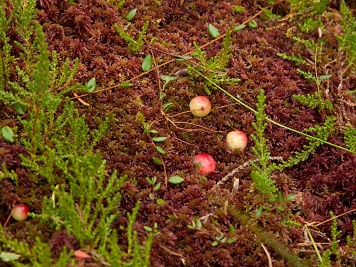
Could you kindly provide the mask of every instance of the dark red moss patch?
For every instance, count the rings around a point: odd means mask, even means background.
[[[253,113],[238,105],[232,105],[232,101],[220,91],[213,92],[210,98],[213,108],[211,114],[204,119],[194,118],[188,113],[179,114],[188,110],[191,97],[204,93],[203,84],[190,82],[189,77],[180,77],[166,88],[164,101],[174,103],[175,107],[169,112],[175,124],[163,117],[159,95],[161,85],[160,75],[170,75],[182,67],[181,63],[172,63],[135,81],[132,88],[117,88],[83,98],[92,107],[85,107],[77,103],[80,114],[84,114],[88,125],[94,129],[109,115],[112,126],[97,147],[106,161],[109,172],[117,170],[120,175],[128,174],[128,179],[121,189],[122,199],[119,208],[121,213],[113,227],[118,231],[120,244],[127,245],[126,233],[119,226],[127,226],[127,212],[131,211],[138,200],[141,204],[135,227],[141,240],[147,235],[142,226],[157,224],[160,234],[154,238],[151,254],[151,266],[268,266],[268,260],[258,238],[241,224],[226,213],[225,204],[231,201],[240,209],[254,216],[258,208],[265,205],[266,199],[251,190],[250,168],[243,169],[234,176],[240,180],[240,189],[231,197],[233,177],[217,190],[211,190],[221,179],[238,167],[255,157],[250,149],[252,141],[242,155],[227,151],[224,141],[225,134],[233,129],[243,130],[249,136],[255,132],[251,124],[255,120]],[[83,83],[95,76],[100,88],[117,85],[142,73],[141,64],[144,56],[152,52],[160,64],[171,58],[163,52],[180,55],[193,50],[193,42],[202,45],[212,40],[207,31],[208,23],[214,24],[222,33],[252,16],[259,10],[254,0],[245,5],[246,12],[233,14],[232,9],[242,1],[159,1],[127,1],[121,10],[102,0],[79,0],[75,6],[63,1],[39,1],[38,18],[43,27],[50,50],[57,50],[62,60],[79,58],[80,62],[76,80]],[[284,34],[290,25],[266,31],[273,24],[257,18],[260,28],[242,30],[232,35],[231,59],[225,71],[230,75],[242,80],[234,86],[222,85],[233,95],[237,95],[253,108],[260,89],[265,90],[268,116],[279,123],[301,131],[323,121],[323,114],[299,104],[292,96],[315,92],[315,85],[306,81],[297,73],[295,65],[280,58],[275,54],[292,51],[300,52]],[[329,211],[339,214],[355,208],[355,156],[327,146],[322,146],[305,162],[280,174],[273,178],[284,195],[299,194],[298,203],[289,204],[285,212],[267,212],[255,220],[268,232],[273,234],[287,246],[297,252],[304,239],[302,228],[282,222],[286,219],[293,221],[320,222],[329,218]],[[19,184],[4,179],[0,184],[0,217],[3,224],[12,205],[21,201],[29,204],[34,212],[41,212],[40,199],[52,193],[49,187],[37,188],[22,166],[18,155],[27,153],[21,145],[9,145],[0,140],[0,162],[19,175]],[[55,233],[50,228],[41,230],[37,220],[8,227],[13,236],[30,242],[28,237],[41,232],[41,239],[51,245],[53,257],[57,257],[64,247],[70,250],[79,249],[75,238],[62,231]],[[286,159],[307,144],[305,138],[270,124],[265,131],[272,155]],[[126,30],[135,37],[146,21],[151,21],[146,39],[158,38],[153,46],[161,52],[144,47],[136,54],[132,53],[113,25],[128,25],[125,16],[132,8],[137,8],[137,15]],[[162,145],[167,153],[163,157],[165,169],[152,161],[157,152],[138,117],[139,111],[160,135],[170,137]],[[204,179],[196,173],[192,163],[194,155],[200,152],[212,154],[217,163],[217,171]],[[344,244],[346,235],[351,235],[354,213],[338,218]],[[152,190],[145,177],[155,177],[163,185],[155,194],[155,200],[148,198]],[[237,238],[235,243],[212,246],[212,242],[221,234]],[[274,266],[288,266],[286,260],[269,248]],[[180,185],[165,184],[167,177],[178,174],[186,180]],[[218,42],[206,47],[206,55],[213,56],[222,48]],[[186,226],[201,218],[204,231],[190,229]],[[323,224],[318,229],[330,236],[330,224]],[[342,144],[340,136],[332,136],[329,141]],[[288,7],[278,6],[276,13],[283,14]],[[230,223],[236,230],[235,236],[229,233]],[[166,200],[164,205],[156,204],[158,197]],[[348,81],[346,86],[351,89],[356,81]],[[318,237],[320,242],[325,241],[326,237]],[[29,231],[25,234],[20,227]]]

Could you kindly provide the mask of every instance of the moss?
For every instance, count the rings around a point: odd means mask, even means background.
[[[266,256],[254,234],[236,220],[226,214],[225,203],[231,201],[240,209],[246,211],[252,219],[251,223],[258,222],[267,233],[283,233],[282,240],[291,250],[304,241],[301,228],[280,224],[284,220],[297,220],[298,216],[308,222],[329,219],[329,211],[340,214],[354,208],[355,181],[353,168],[356,162],[354,155],[324,146],[320,147],[304,162],[272,176],[283,196],[300,193],[297,202],[287,204],[285,212],[279,212],[251,187],[250,168],[243,169],[234,176],[241,181],[236,194],[231,195],[233,180],[227,180],[219,191],[211,191],[212,187],[232,171],[255,157],[249,147],[243,154],[234,154],[225,150],[224,135],[232,129],[242,129],[249,135],[256,133],[251,123],[255,120],[253,113],[231,102],[226,95],[214,90],[210,97],[214,107],[211,115],[204,119],[195,119],[188,113],[179,114],[188,110],[190,98],[198,94],[204,94],[204,80],[193,83],[186,77],[180,77],[165,88],[165,101],[174,103],[175,107],[166,113],[175,124],[167,120],[161,113],[159,95],[162,91],[161,75],[171,75],[185,66],[180,62],[173,62],[131,82],[135,85],[128,88],[113,88],[81,98],[92,106],[87,107],[76,101],[75,105],[92,132],[111,114],[110,129],[95,148],[106,161],[107,172],[110,176],[116,170],[120,176],[125,174],[129,176],[120,189],[122,199],[117,208],[120,213],[112,227],[118,234],[118,243],[127,249],[127,213],[131,211],[137,200],[142,201],[135,226],[139,240],[144,240],[148,234],[142,228],[158,222],[160,234],[154,238],[151,254],[152,266],[180,266],[183,258],[187,266],[263,266],[268,264]],[[263,1],[248,1],[244,13],[232,14],[237,1],[159,1],[127,1],[119,10],[107,1],[78,0],[74,5],[66,1],[39,1],[37,18],[43,27],[50,51],[57,51],[60,66],[68,56],[72,65],[79,58],[78,72],[74,78],[75,82],[85,83],[91,78],[96,77],[100,89],[126,81],[142,73],[141,59],[147,54],[153,53],[158,64],[172,58],[165,53],[180,55],[192,50],[194,41],[201,45],[211,40],[207,30],[207,24],[219,22],[221,27],[232,28],[255,14]],[[232,33],[230,51],[232,56],[223,71],[229,76],[242,79],[235,86],[224,84],[224,88],[254,107],[260,88],[265,91],[268,116],[283,124],[300,130],[322,124],[325,118],[321,112],[295,102],[294,94],[313,94],[318,90],[314,83],[306,81],[298,74],[295,63],[278,58],[277,53],[293,53],[312,60],[310,54],[284,35],[289,28],[291,33],[295,22],[286,20],[283,25],[273,20],[263,21],[258,17],[259,28]],[[19,154],[27,154],[22,143],[9,144],[0,140],[0,165],[4,164],[18,175],[18,184],[8,178],[0,181],[0,218],[3,225],[13,204],[26,201],[34,212],[40,213],[42,206],[41,198],[51,196],[53,191],[46,181],[21,165]],[[79,249],[78,241],[66,231],[53,232],[48,224],[42,224],[35,218],[22,223],[10,222],[7,227],[9,234],[33,245],[29,237],[41,236],[42,241],[51,245],[53,258],[58,257],[64,245],[69,250]],[[327,40],[323,60],[330,63],[323,71],[329,70],[335,75],[329,80],[332,100],[337,112],[347,116],[338,118],[337,127],[343,127],[342,119],[355,127],[354,106],[340,104],[339,99],[354,103],[353,95],[337,93],[340,81],[337,75],[340,66],[328,59],[336,57],[337,40],[334,36],[337,24],[330,24],[323,34]],[[285,160],[308,143],[303,137],[268,124],[264,132],[271,156],[282,156]],[[147,41],[158,38],[153,47],[159,51],[144,47],[135,54],[131,53],[115,29],[114,24],[126,25],[125,14],[136,7],[139,11],[128,29],[135,38],[148,17],[151,21],[146,34]],[[143,130],[141,122],[136,119],[139,111],[160,134],[168,137],[164,158],[166,175],[162,166],[154,165],[151,159],[156,152]],[[213,155],[218,164],[218,171],[203,180],[195,173],[191,162],[194,154],[202,151]],[[146,177],[156,177],[162,184],[166,177],[179,173],[184,174],[185,181],[179,186],[168,184],[155,192],[155,197],[165,199],[166,205],[159,205],[150,199],[151,186],[146,182]],[[236,227],[236,243],[212,247],[211,244],[218,232],[228,233],[230,223]],[[0,121],[12,127],[21,125],[10,121],[18,116],[11,106],[0,102]],[[352,222],[354,214],[348,214],[339,219],[342,245],[346,236],[353,233]],[[193,231],[187,227],[193,219],[205,217],[202,231]],[[273,6],[273,13],[285,16],[290,10],[284,1]],[[215,56],[221,48],[220,42],[216,42],[203,49],[209,57]],[[275,266],[287,266],[286,259],[269,249]],[[344,77],[342,88],[352,91],[356,80],[352,77]],[[12,25],[7,33],[12,43],[19,38]],[[343,135],[337,132],[328,139],[342,145]],[[313,31],[303,37],[317,41],[317,34]],[[329,225],[319,226],[319,232],[329,233]],[[260,206],[266,210],[258,219],[255,215]],[[18,57],[20,49],[15,46],[10,55]],[[18,78],[13,67],[8,76],[12,79]],[[24,137],[20,126],[19,140]],[[308,255],[301,255],[313,264]],[[328,242],[321,236],[319,242]],[[314,71],[305,66],[305,71]]]

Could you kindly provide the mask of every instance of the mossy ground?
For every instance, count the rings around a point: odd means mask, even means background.
[[[255,157],[251,151],[252,141],[243,153],[233,153],[226,148],[224,137],[231,129],[243,130],[248,136],[254,133],[254,114],[233,102],[221,91],[214,91],[209,97],[213,106],[211,114],[203,118],[195,118],[188,112],[190,98],[204,94],[203,80],[194,84],[188,77],[180,77],[164,89],[166,96],[162,103],[159,97],[163,84],[160,75],[172,75],[186,65],[175,61],[132,81],[133,87],[112,89],[82,97],[89,107],[74,99],[81,115],[85,114],[88,125],[94,129],[109,115],[112,126],[97,147],[107,164],[108,173],[117,170],[120,175],[127,174],[129,178],[122,188],[121,214],[113,226],[118,232],[123,246],[126,241],[125,231],[119,229],[127,224],[126,214],[132,210],[138,199],[141,204],[135,227],[142,238],[147,235],[142,226],[152,226],[157,223],[160,234],[155,237],[151,254],[151,266],[268,266],[268,258],[258,238],[227,212],[226,203],[231,202],[252,216],[266,199],[251,190],[250,168],[242,169],[218,188],[213,186],[232,171]],[[55,0],[38,1],[38,19],[43,27],[50,50],[56,50],[62,58],[81,59],[76,81],[84,83],[95,76],[99,89],[117,85],[142,73],[141,63],[146,54],[153,53],[157,66],[173,58],[168,54],[181,55],[194,50],[193,41],[202,46],[212,40],[207,29],[210,22],[223,33],[258,13],[266,1],[128,1],[119,9],[103,0],[81,0],[75,5]],[[302,78],[296,70],[296,65],[275,55],[282,52],[308,55],[284,34],[296,21],[270,21],[262,15],[256,18],[258,25],[257,29],[248,28],[232,34],[231,58],[226,68],[228,76],[242,79],[235,85],[223,85],[234,96],[238,96],[254,108],[259,89],[264,89],[267,99],[266,115],[278,122],[300,131],[323,121],[323,114],[298,104],[291,95],[311,93],[316,90],[316,85]],[[300,226],[283,223],[286,218],[303,223],[320,222],[330,218],[330,211],[337,215],[356,208],[355,194],[356,190],[356,156],[324,144],[306,161],[272,177],[283,195],[298,194],[297,201],[288,204],[284,212],[271,211],[263,214],[257,222],[312,266],[316,266],[317,259]],[[3,225],[9,213],[9,207],[18,202],[27,202],[33,212],[41,212],[41,198],[51,194],[51,188],[44,183],[41,187],[35,186],[25,169],[21,165],[19,154],[26,152],[20,144],[8,144],[0,139],[0,162],[6,164],[8,169],[15,170],[19,177],[18,187],[8,180],[2,180],[0,188],[0,218]],[[11,236],[33,244],[34,235],[51,244],[55,258],[64,245],[72,250],[79,249],[76,240],[64,232],[55,233],[35,219],[22,222],[11,221],[6,228]],[[307,143],[304,137],[270,124],[265,131],[272,156],[287,159]],[[137,14],[126,30],[135,37],[146,21],[150,22],[146,38],[148,43],[155,37],[154,50],[146,46],[134,55],[114,28],[114,24],[127,25],[126,14],[137,7]],[[167,153],[162,156],[164,167],[154,163],[152,157],[158,154],[150,138],[143,130],[143,124],[138,118],[139,111],[158,133],[169,138],[161,145]],[[217,163],[217,170],[203,181],[192,165],[193,156],[201,151],[213,156]],[[336,219],[342,232],[340,246],[345,246],[345,235],[352,235],[355,215],[351,213]],[[316,243],[330,243],[330,222],[312,229]],[[151,200],[148,195],[153,192],[145,177],[155,177],[163,185],[154,193],[155,199]],[[268,249],[274,266],[288,266],[287,261],[272,249]],[[212,242],[222,233],[228,237],[236,237],[236,242],[212,246]],[[3,122],[16,118],[16,114],[9,108],[1,106],[0,117]],[[221,49],[219,41],[204,48],[208,56],[213,56]],[[180,174],[185,180],[181,185],[166,184],[167,177]],[[205,231],[193,230],[186,227],[200,217]],[[161,112],[164,102],[172,102],[175,107],[168,112],[170,120]],[[356,125],[355,109],[350,107],[346,112],[351,124]],[[280,5],[275,11],[282,15],[288,14],[288,6]],[[329,140],[342,145],[342,136],[332,135]],[[234,6],[241,4],[247,9],[241,13],[233,12]],[[355,85],[355,78],[343,86],[352,89]],[[239,179],[239,188],[233,192],[234,178]],[[89,259],[86,266],[100,266]],[[229,230],[230,223],[237,230],[233,235]],[[166,200],[162,206],[156,203],[158,198]],[[337,86],[338,81],[331,79],[331,87]],[[317,39],[317,32],[312,32],[309,37]],[[335,41],[330,30],[329,42]],[[350,1],[349,8],[356,7]],[[355,264],[351,257],[348,263]]]

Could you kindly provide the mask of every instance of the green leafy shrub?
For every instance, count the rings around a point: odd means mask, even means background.
[[[216,85],[219,85],[225,83],[229,83],[233,84],[241,80],[237,78],[230,78],[224,70],[230,59],[232,55],[230,51],[231,41],[231,35],[230,30],[227,30],[226,34],[222,43],[222,47],[219,53],[207,60],[205,53],[199,47],[196,43],[194,43],[195,51],[196,51],[193,55],[199,60],[198,64],[193,66],[188,66],[188,71],[190,76],[197,79],[200,75],[196,73],[198,72],[203,73],[207,78],[204,84],[204,87],[207,94],[211,95],[211,90],[215,90],[217,89]]]
[[[142,28],[138,35],[138,37],[136,40],[128,33],[117,24],[115,24],[115,27],[121,38],[125,39],[124,40],[127,44],[130,50],[135,54],[138,52],[144,43],[144,39],[146,35],[147,30],[149,25],[149,23],[147,20],[146,22]]]
[[[270,154],[268,146],[267,141],[264,136],[264,131],[268,124],[265,121],[266,115],[264,111],[266,107],[265,100],[266,98],[262,89],[257,99],[257,113],[255,114],[256,118],[256,122],[253,122],[252,124],[257,134],[252,134],[251,137],[255,144],[252,150],[259,160],[257,165],[255,162],[251,162],[251,164],[254,169],[251,173],[251,177],[256,187],[261,193],[269,195],[274,199],[273,193],[277,192],[278,188],[275,186],[275,182],[272,180],[270,178],[271,173],[276,170],[276,165],[273,163],[269,164],[270,158]]]
[[[344,0],[341,3],[340,9],[342,17],[341,18],[341,29],[343,33],[342,35],[337,35],[338,44],[340,49],[345,53],[346,60],[346,64],[345,68],[351,72],[355,70],[356,56],[356,21],[349,9],[347,7]]]
[[[78,110],[74,108],[74,103],[64,98],[65,94],[75,89],[80,89],[84,86],[72,82],[78,66],[78,60],[74,61],[74,66],[70,68],[71,62],[67,59],[60,67],[58,63],[58,56],[56,52],[49,53],[42,28],[34,19],[37,13],[35,0],[29,0],[26,4],[19,0],[12,1],[14,9],[8,19],[4,11],[0,11],[0,27],[5,30],[0,34],[2,63],[0,101],[7,105],[14,105],[15,111],[22,111],[24,115],[19,121],[23,127],[19,140],[27,150],[27,155],[20,155],[22,166],[26,167],[30,178],[37,186],[50,185],[53,191],[52,195],[44,198],[42,205],[42,214],[32,214],[48,227],[48,222],[54,227],[54,231],[63,230],[76,237],[82,249],[90,249],[89,253],[95,254],[94,259],[108,266],[149,266],[149,258],[153,235],[158,233],[150,231],[144,249],[140,244],[137,234],[133,227],[139,207],[139,202],[129,216],[129,222],[127,230],[128,242],[128,250],[122,252],[116,232],[111,226],[120,213],[118,209],[121,199],[120,188],[126,177],[117,178],[116,171],[108,178],[106,167],[106,163],[94,148],[109,128],[109,120],[105,119],[97,130],[90,130],[85,121],[85,116],[79,116]],[[15,239],[0,225],[0,260],[10,260],[14,266],[75,266],[75,261],[71,252],[63,251],[57,260],[52,258],[50,247],[37,237],[33,246]],[[21,51],[17,60],[22,62],[16,69],[19,80],[9,81],[8,69],[12,59],[9,52],[15,44]],[[15,23],[20,40],[11,45],[5,32],[11,23]],[[4,167],[0,178],[9,177],[16,181],[16,175]],[[30,223],[39,223],[36,219]]]

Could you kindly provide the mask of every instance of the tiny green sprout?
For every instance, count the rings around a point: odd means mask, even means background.
[[[256,217],[260,217],[261,216],[263,211],[263,207],[259,207],[257,211],[256,212]]]
[[[330,78],[331,78],[332,75],[323,75],[318,78],[321,80],[326,80]]]
[[[127,14],[126,18],[129,22],[130,21],[135,17],[137,11],[136,7],[135,9],[133,9]]]
[[[163,165],[162,161],[158,158],[156,157],[152,157],[152,159],[154,162],[155,163],[158,165]]]
[[[163,90],[167,87],[170,82],[177,79],[177,77],[173,76],[165,75],[161,75],[160,79],[161,78],[164,82],[165,81],[164,85],[163,86]]]
[[[245,7],[237,5],[237,6],[234,7],[233,12],[236,13],[241,13],[245,11]]]
[[[247,26],[245,24],[242,24],[238,25],[233,28],[233,32],[237,32],[245,28]]]
[[[26,106],[18,102],[15,102],[13,105],[14,109],[16,110],[17,114],[21,115],[25,114],[26,110]]]
[[[233,234],[233,233],[237,232],[236,231],[235,227],[231,224],[229,226],[229,232]]]
[[[212,242],[212,246],[217,246],[221,243],[225,243],[227,240],[226,236],[225,238],[223,233],[222,232],[219,237],[216,237],[214,242]]]
[[[168,182],[172,184],[179,184],[183,182],[184,180],[185,179],[177,175],[175,176],[173,176],[169,177]]]
[[[164,93],[160,93],[159,97],[160,101],[164,101],[163,100],[167,95]]]
[[[284,211],[286,209],[282,206],[278,206],[277,209],[279,211]]]
[[[167,112],[174,107],[174,104],[170,102],[166,103],[163,105],[163,108],[164,112]]]
[[[165,150],[160,146],[155,146],[157,152],[159,152],[161,154],[165,154]]]
[[[255,20],[251,20],[248,24],[249,27],[252,28],[257,28],[258,26],[257,22]]]
[[[142,63],[142,67],[143,71],[147,72],[148,71],[152,68],[152,57],[149,53],[149,55],[147,55],[144,59]]]
[[[163,199],[157,199],[156,202],[158,205],[163,205],[167,202]]]
[[[230,238],[226,241],[230,244],[232,244],[236,242],[236,238]]]
[[[166,140],[168,138],[166,137],[154,137],[151,139],[155,142],[162,142]]]
[[[159,189],[161,185],[161,183],[157,183],[154,187],[153,190],[155,191],[159,190]]]
[[[93,78],[88,81],[85,86],[88,93],[91,93],[95,91],[96,87],[96,80],[94,76]]]
[[[6,142],[10,142],[10,143],[14,142],[14,134],[11,128],[7,126],[3,126],[5,127],[2,127],[1,132],[2,136]]]
[[[148,232],[152,232],[153,231],[152,227],[148,226],[144,226],[144,229]]]
[[[150,45],[153,45],[157,40],[157,38],[155,37],[153,37],[150,42]]]
[[[291,195],[287,196],[286,200],[289,201],[293,201],[299,196],[296,194]]]
[[[216,38],[220,36],[220,33],[218,29],[211,24],[209,24],[208,27],[208,31],[210,35],[214,38]]]
[[[157,230],[158,228],[158,224],[156,223],[154,223],[153,227],[147,226],[143,226],[144,230],[146,230],[148,232],[153,232],[154,234],[154,236],[159,234],[159,231]]]
[[[198,219],[197,219],[194,221],[193,219],[192,224],[188,225],[187,227],[190,229],[200,229],[202,228],[202,224],[200,220]]]
[[[133,86],[133,83],[128,82],[124,82],[120,84],[121,89],[122,88],[125,88]]]
[[[154,185],[155,184],[157,180],[156,176],[155,176],[152,178],[146,177],[147,182],[151,185]]]

